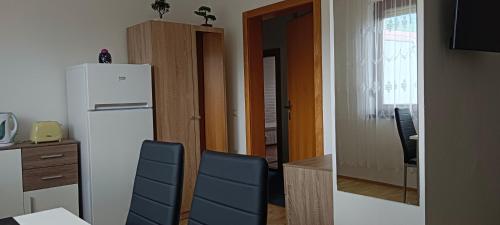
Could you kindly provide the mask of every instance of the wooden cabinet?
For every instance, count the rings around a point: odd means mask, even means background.
[[[155,139],[161,141],[176,142],[184,144],[185,153],[184,186],[181,211],[184,219],[189,211],[191,205],[201,152],[205,149],[227,152],[228,148],[227,126],[226,91],[226,82],[224,66],[224,33],[222,29],[159,21],[149,21],[129,28],[127,32],[128,42],[129,63],[136,64],[151,64],[153,73],[155,129]]]
[[[284,164],[285,185],[286,207],[288,225],[318,224],[325,225],[333,225],[333,189],[332,166],[332,155],[325,156]]]
[[[79,176],[78,143],[74,141],[67,140],[62,142],[55,142],[39,144],[20,144],[22,156],[22,174],[23,184],[22,189],[24,192],[23,197],[24,213],[32,213],[60,207],[64,208],[78,216],[79,214]]]
[[[56,208],[62,207],[78,216],[79,214],[79,175],[78,142],[67,140],[62,142],[55,142],[39,144],[30,144],[32,143],[17,144],[8,148],[12,149],[0,149],[0,218],[11,217]]]
[[[20,149],[13,149],[11,150],[0,150],[0,218],[11,217],[21,215],[24,213],[23,206],[23,191],[22,174],[21,151]]]

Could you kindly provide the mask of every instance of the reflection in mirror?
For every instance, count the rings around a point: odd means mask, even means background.
[[[416,0],[334,0],[335,33],[336,120],[337,148],[338,190],[347,192],[411,204],[418,205],[418,133],[418,114],[417,35],[417,27]]]

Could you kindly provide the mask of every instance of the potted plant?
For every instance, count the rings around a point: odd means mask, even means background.
[[[211,8],[206,6],[201,6],[198,10],[194,12],[195,14],[204,18],[205,19],[205,23],[201,25],[211,27],[214,25],[210,24],[209,25],[209,21],[216,21],[216,16],[212,14],[208,14],[211,12]]]
[[[155,1],[151,6],[153,10],[157,11],[160,17],[160,19],[163,19],[163,15],[169,12],[170,6],[170,4],[165,1],[167,0],[155,0]]]

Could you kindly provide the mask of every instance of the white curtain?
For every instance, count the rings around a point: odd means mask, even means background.
[[[378,9],[374,16],[379,23],[375,23],[376,31],[375,35],[379,38],[379,43],[374,44],[382,47],[378,48],[381,50],[376,58],[376,62],[379,70],[376,77],[377,81],[378,94],[377,98],[379,109],[376,110],[378,118],[392,118],[396,107],[411,109],[416,122],[418,118],[417,107],[418,92],[417,61],[417,31],[416,0],[383,0],[375,3]]]
[[[343,10],[335,10],[335,48],[336,94],[337,144],[338,159],[340,167],[344,169],[345,174],[339,171],[341,175],[350,175],[362,178],[392,183],[399,183],[398,175],[402,168],[402,151],[394,121],[394,108],[410,108],[417,125],[417,35],[416,0],[336,0],[337,8]]]

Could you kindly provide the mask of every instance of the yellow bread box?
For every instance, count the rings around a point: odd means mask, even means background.
[[[34,122],[32,127],[30,139],[33,143],[37,144],[39,143],[46,142],[61,141],[63,137],[62,132],[62,125],[59,123],[55,121],[42,121],[38,122]]]

